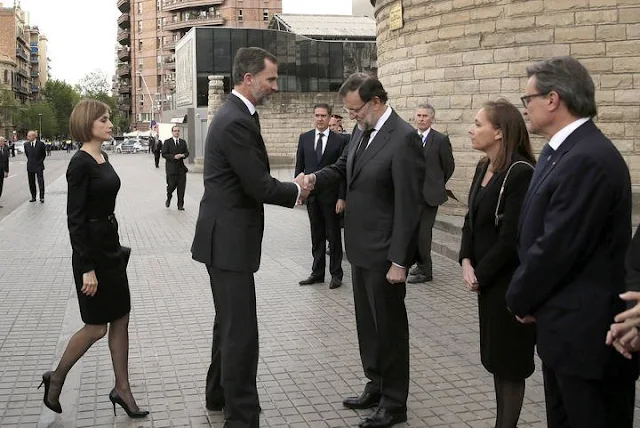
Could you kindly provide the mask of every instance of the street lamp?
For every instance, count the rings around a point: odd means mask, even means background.
[[[145,78],[141,71],[136,71],[136,75],[140,76],[142,81],[150,100],[150,106],[151,120],[155,120],[154,113],[154,100],[151,94]]]
[[[41,140],[42,138],[42,114],[40,113],[38,114],[39,118],[39,136]]]

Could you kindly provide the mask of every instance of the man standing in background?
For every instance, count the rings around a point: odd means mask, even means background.
[[[0,137],[0,196],[1,198],[3,188],[4,178],[8,177],[9,171],[9,150],[6,144],[6,141],[4,137]],[[0,208],[2,208],[2,205],[0,205]]]
[[[177,202],[178,210],[184,211],[184,199],[186,184],[186,175],[188,170],[183,160],[189,156],[189,154],[186,140],[180,138],[180,128],[175,125],[172,129],[173,137],[164,141],[161,152],[166,161],[165,165],[167,185],[167,198],[165,204],[167,208],[170,206],[173,192],[177,189]]]
[[[338,186],[328,188],[321,192],[312,192],[307,201],[307,210],[309,217],[311,232],[313,263],[311,273],[309,277],[299,282],[300,286],[324,282],[326,262],[324,242],[328,240],[331,249],[329,270],[331,275],[330,290],[340,287],[342,283],[343,271],[341,264],[343,255],[340,222],[340,214],[345,210],[345,180]],[[342,153],[346,145],[345,139],[328,128],[331,107],[327,103],[315,104],[314,111],[315,129],[300,135],[296,157],[295,176],[301,173],[310,174],[326,166],[335,163]]]
[[[446,183],[454,172],[455,164],[450,141],[448,136],[441,133],[432,128],[432,123],[435,118],[435,109],[430,104],[424,104],[417,107],[415,117],[418,133],[421,139],[425,158],[425,176],[422,195],[425,202],[420,221],[417,265],[411,269],[407,283],[418,283],[429,282],[433,280],[433,273],[431,253],[432,241],[432,233],[439,205],[447,201]]]
[[[38,183],[40,202],[44,204],[44,196],[45,192],[44,185],[44,161],[46,157],[46,148],[44,143],[38,139],[36,131],[32,130],[27,133],[27,141],[24,145],[24,149],[27,160],[27,172],[31,199],[29,202],[36,202],[36,176]]]

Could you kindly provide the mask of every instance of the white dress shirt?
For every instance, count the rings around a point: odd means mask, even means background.
[[[566,126],[556,133],[551,139],[548,144],[556,151],[560,146],[574,131],[585,123],[591,119],[589,118],[581,118]]]
[[[423,148],[426,143],[427,138],[431,129],[430,127],[423,132],[422,133],[419,129],[418,131],[418,135],[419,134],[422,141]]]
[[[327,143],[329,134],[329,130],[328,128],[321,132],[316,129],[315,134],[314,146],[314,150],[316,149],[316,145],[318,140],[318,136],[321,134],[323,135],[322,144],[322,151],[323,155],[326,148]]]

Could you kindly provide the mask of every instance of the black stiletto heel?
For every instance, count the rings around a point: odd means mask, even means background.
[[[145,411],[141,410],[134,411],[130,410],[128,406],[117,393],[114,387],[109,394],[109,398],[113,405],[114,411],[114,417],[116,413],[116,404],[120,405],[125,411],[129,417],[134,419],[146,417],[149,413],[149,411]]]
[[[61,406],[59,402],[54,405],[48,402],[48,394],[50,386],[51,378],[53,371],[47,371],[42,375],[42,379],[41,383],[38,387],[39,390],[44,384],[44,391],[43,402],[47,408],[57,413],[62,413]]]

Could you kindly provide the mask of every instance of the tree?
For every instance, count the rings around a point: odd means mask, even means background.
[[[63,81],[57,80],[48,80],[43,91],[45,98],[52,109],[56,120],[58,134],[67,137],[69,134],[69,119],[73,108],[80,99],[80,94],[70,85]]]
[[[76,91],[84,98],[96,99],[108,105],[111,111],[111,121],[114,126],[114,132],[119,133],[129,129],[129,119],[122,111],[118,109],[118,102],[116,97],[111,95],[109,79],[103,71],[96,70],[84,76],[75,87]]]
[[[50,139],[55,137],[59,134],[58,129],[58,122],[54,111],[51,105],[47,102],[42,102],[38,103],[34,103],[29,105],[25,105],[17,124],[17,128],[21,135],[25,135],[30,130],[39,130],[41,125],[42,127],[41,138],[46,138]]]
[[[14,129],[18,118],[22,109],[22,107],[19,102],[15,99],[15,95],[11,89],[1,88],[0,91],[0,130],[3,130],[1,135],[9,137],[9,133]]]

